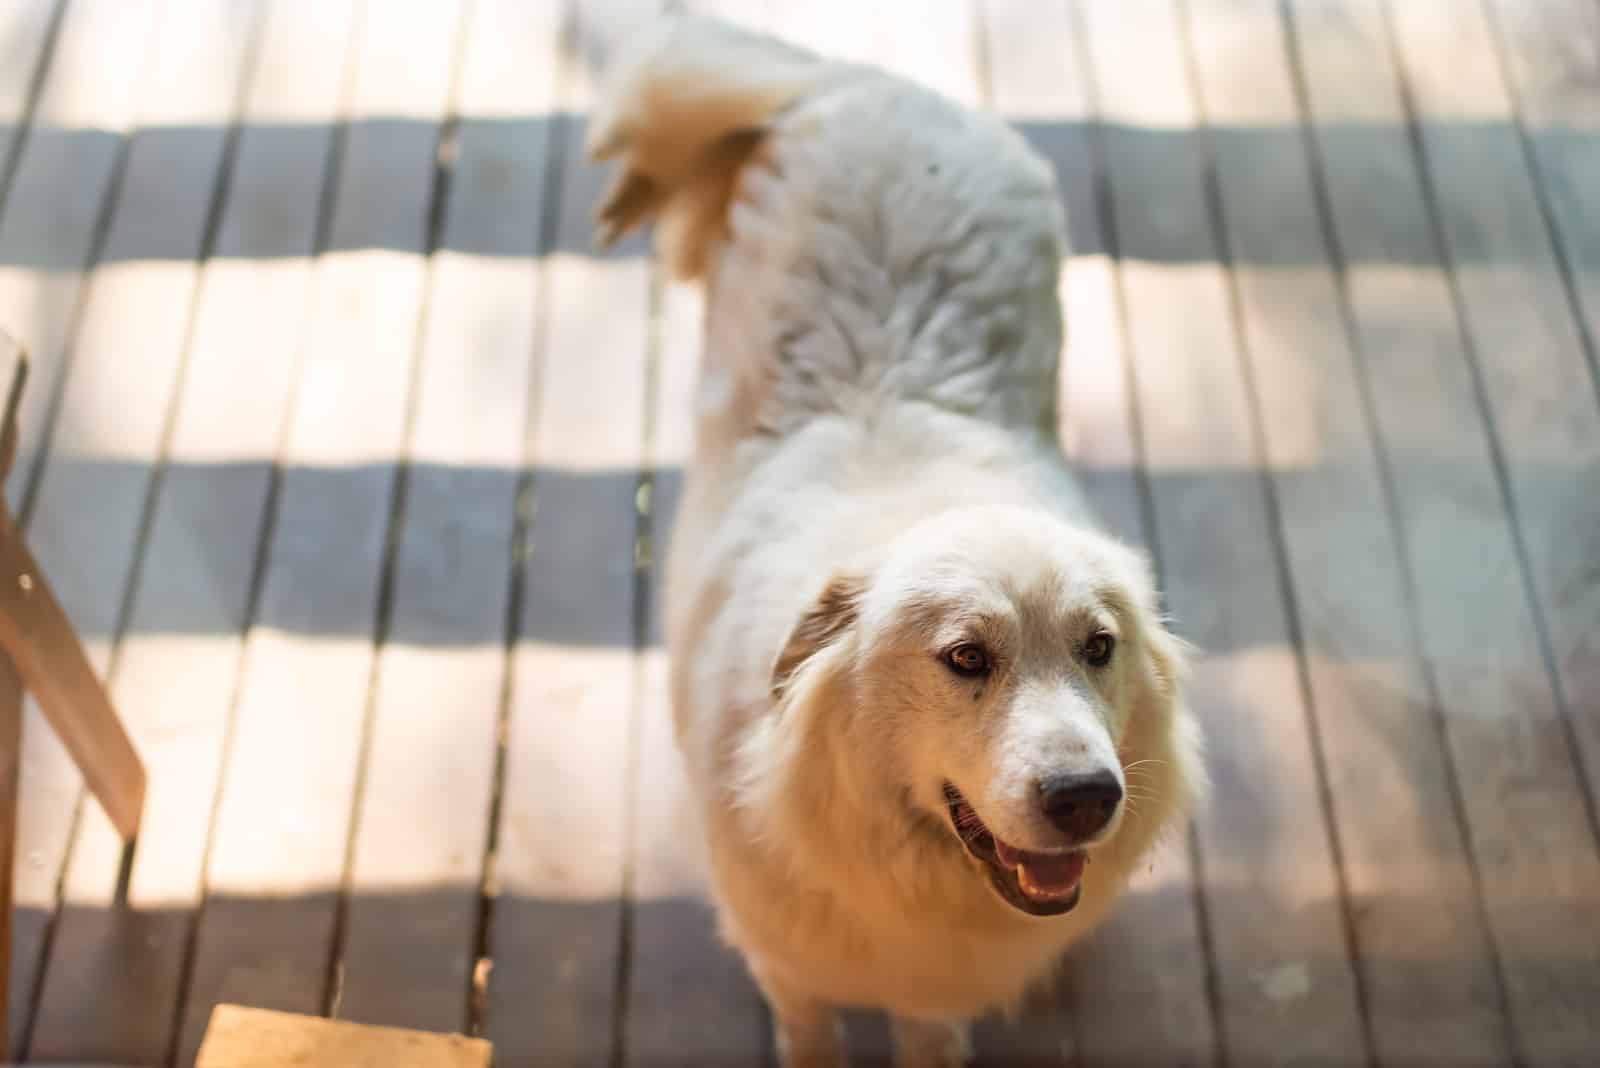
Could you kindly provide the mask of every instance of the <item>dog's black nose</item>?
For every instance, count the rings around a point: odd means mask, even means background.
[[[1048,819],[1059,829],[1076,839],[1086,839],[1098,832],[1112,819],[1123,796],[1123,789],[1114,773],[1108,769],[1085,773],[1059,773],[1045,777],[1040,783],[1042,807]]]

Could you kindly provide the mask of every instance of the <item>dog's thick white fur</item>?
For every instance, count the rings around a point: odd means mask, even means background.
[[[621,163],[599,219],[606,238],[655,218],[661,251],[681,275],[705,278],[707,317],[696,452],[671,544],[666,604],[677,733],[702,814],[722,927],[770,999],[787,1063],[836,1062],[833,1006],[877,1006],[891,1014],[903,1063],[959,1061],[965,1020],[1012,1003],[1106,913],[1134,868],[1201,792],[1200,736],[1182,701],[1184,649],[1163,627],[1147,562],[1097,529],[1055,438],[1055,378],[1062,339],[1057,287],[1064,229],[1051,170],[1006,126],[879,71],[841,64],[713,21],[678,16],[658,22],[619,53],[591,129],[590,153]],[[1126,795],[1104,826],[1064,832],[1040,802],[1049,784],[1098,777]],[[1093,863],[1070,868],[1072,849]]]

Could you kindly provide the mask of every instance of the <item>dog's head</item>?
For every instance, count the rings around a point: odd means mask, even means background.
[[[988,508],[945,512],[901,534],[876,564],[837,575],[793,628],[772,672],[779,702],[846,699],[851,747],[888,789],[881,796],[903,798],[922,826],[934,826],[952,851],[964,850],[976,878],[987,878],[1004,902],[1031,915],[1058,915],[1077,905],[1085,866],[1096,851],[1114,842],[1133,808],[1175,809],[1184,799],[1155,795],[1179,786],[1148,754],[1165,752],[1179,715],[1183,650],[1161,624],[1148,566],[1140,555],[1097,533],[1075,528],[1037,512]]]

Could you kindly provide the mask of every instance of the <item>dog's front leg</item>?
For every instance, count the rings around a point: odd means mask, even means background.
[[[781,1068],[845,1068],[847,1062],[840,1024],[834,1012],[827,1004],[756,971],[756,979],[766,998],[774,1018],[775,1042]]]
[[[939,1023],[895,1017],[892,1021],[895,1068],[959,1068],[967,1063],[971,1053],[966,1023]]]

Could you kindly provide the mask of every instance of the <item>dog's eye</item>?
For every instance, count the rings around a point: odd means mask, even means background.
[[[944,658],[951,670],[962,676],[973,677],[984,675],[990,670],[990,660],[988,654],[981,646],[971,643],[962,643],[947,651]]]
[[[1111,660],[1115,646],[1115,639],[1111,634],[1104,632],[1098,632],[1090,637],[1084,646],[1083,653],[1086,661],[1092,666],[1097,668],[1106,666]]]

